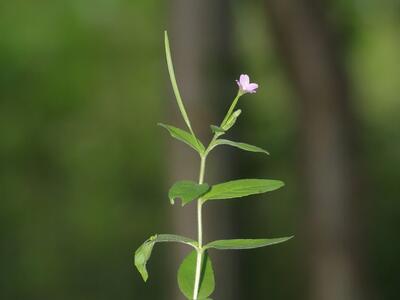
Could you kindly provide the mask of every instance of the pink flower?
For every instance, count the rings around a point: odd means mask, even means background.
[[[237,83],[242,94],[251,93],[256,93],[257,87],[258,89],[258,84],[254,83],[250,83],[250,79],[248,75],[246,74],[242,74],[239,80],[236,80]]]

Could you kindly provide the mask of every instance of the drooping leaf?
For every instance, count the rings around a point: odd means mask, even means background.
[[[216,133],[221,135],[225,133],[226,130],[225,130],[218,126],[214,125],[210,125],[210,127],[213,133]]]
[[[215,185],[212,186],[209,192],[202,196],[202,200],[214,200],[236,198],[273,191],[278,189],[285,185],[283,182],[278,180],[262,179],[239,179]]]
[[[181,291],[187,299],[193,299],[194,288],[196,269],[197,255],[197,251],[192,251],[184,260],[180,266],[178,273],[178,284]],[[212,263],[206,251],[203,255],[201,276],[198,297],[198,299],[205,299],[211,295],[214,290],[215,286],[214,272],[213,270]]]
[[[268,155],[269,155],[269,152],[259,147],[245,143],[237,142],[232,141],[224,139],[218,139],[212,144],[211,149],[215,148],[216,146],[223,145],[227,145],[235,147],[246,151],[253,152],[264,153]]]
[[[196,248],[197,243],[194,240],[181,236],[169,234],[158,234],[160,235],[155,235],[151,237],[147,240],[136,250],[134,259],[134,263],[136,267],[141,275],[144,281],[146,282],[148,278],[148,273],[146,265],[151,256],[154,245],[158,242],[177,242],[186,244]]]
[[[173,205],[176,198],[180,198],[182,201],[182,206],[183,206],[192,201],[199,198],[204,194],[210,189],[209,185],[205,183],[203,184],[199,184],[195,182],[191,181],[179,181],[172,186],[169,191],[169,199]]]
[[[229,117],[226,122],[222,125],[222,129],[226,131],[227,131],[236,123],[237,119],[240,115],[242,111],[239,109],[235,111],[229,116]]]
[[[206,249],[212,248],[220,250],[230,250],[251,249],[258,248],[272,245],[282,243],[291,239],[292,237],[275,238],[269,239],[241,239],[221,240],[213,241],[205,246]]]
[[[147,262],[150,258],[154,245],[154,241],[155,237],[151,237],[150,239],[145,242],[136,250],[134,259],[134,263],[136,267],[141,275],[144,281],[146,282],[148,278],[148,274],[146,266]]]
[[[179,128],[161,123],[158,123],[158,125],[168,130],[171,136],[185,143],[195,150],[200,154],[204,153],[205,149],[204,145],[203,145],[198,139],[196,143],[196,138],[188,132]]]

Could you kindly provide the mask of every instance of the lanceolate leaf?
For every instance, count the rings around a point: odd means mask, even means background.
[[[178,271],[178,284],[181,291],[187,299],[193,299],[194,286],[196,269],[197,253],[196,251],[192,251],[184,260],[181,265]],[[201,277],[200,282],[198,297],[198,299],[205,299],[211,295],[214,290],[215,286],[214,272],[211,261],[209,257],[205,251],[203,256]]]
[[[227,145],[235,147],[246,151],[253,152],[265,153],[265,154],[269,155],[269,152],[259,147],[245,143],[237,142],[232,141],[224,139],[217,139],[213,144],[211,148],[212,149],[219,145]]]
[[[205,246],[206,249],[212,248],[220,250],[230,250],[251,249],[258,248],[272,245],[282,243],[291,239],[293,237],[282,237],[284,238],[262,239],[240,239],[224,240],[220,240],[214,241],[210,243]]]
[[[159,126],[163,127],[168,130],[172,137],[173,137],[185,143],[201,154],[205,151],[204,145],[203,145],[198,139],[196,143],[196,138],[188,132],[176,127],[169,125],[164,124],[162,123],[158,123]]]
[[[134,259],[134,263],[136,267],[141,275],[144,281],[146,282],[148,278],[148,274],[146,266],[149,259],[150,259],[154,245],[158,242],[177,242],[186,244],[195,247],[198,243],[190,239],[182,236],[167,234],[158,234],[160,235],[155,235],[151,237],[146,241],[136,250]]]
[[[195,182],[191,181],[179,181],[172,186],[169,191],[169,199],[173,205],[176,198],[180,198],[182,201],[182,206],[183,206],[192,201],[199,198],[204,194],[210,189],[209,185],[205,183],[203,184],[199,184]]]
[[[242,197],[250,195],[263,193],[275,190],[280,188],[285,185],[283,182],[278,180],[262,179],[239,179],[215,185],[212,186],[209,192],[202,196],[202,200],[214,200],[236,198]]]

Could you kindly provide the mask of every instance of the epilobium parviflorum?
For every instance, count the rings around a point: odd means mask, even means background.
[[[240,97],[248,93],[256,93],[259,84],[251,83],[249,76],[244,74],[236,81],[239,88],[238,92],[223,120],[219,126],[211,125],[213,137],[207,147],[198,139],[192,127],[179,91],[174,72],[167,32],[165,32],[165,47],[167,64],[173,90],[181,113],[188,131],[166,124],[158,124],[167,130],[173,138],[177,139],[191,147],[200,155],[200,168],[198,182],[188,180],[176,182],[169,190],[169,199],[172,205],[176,199],[180,199],[183,206],[197,199],[197,217],[198,235],[197,240],[173,234],[157,234],[152,236],[141,245],[135,253],[134,263],[145,282],[149,278],[146,266],[155,244],[161,242],[176,242],[185,244],[193,248],[192,252],[184,259],[179,268],[177,278],[178,284],[181,291],[187,299],[202,300],[210,299],[215,287],[214,273],[212,263],[208,253],[210,249],[223,250],[253,249],[272,245],[288,241],[291,237],[276,238],[215,240],[209,243],[204,243],[202,216],[202,206],[210,201],[236,198],[273,191],[282,187],[284,183],[278,180],[264,179],[242,179],[211,185],[204,182],[206,161],[208,156],[213,149],[221,145],[231,146],[246,151],[269,154],[265,149],[245,143],[237,142],[222,138],[236,122],[241,112],[240,108],[235,110]]]

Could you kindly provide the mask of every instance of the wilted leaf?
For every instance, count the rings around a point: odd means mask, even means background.
[[[151,256],[154,245],[158,242],[177,242],[187,244],[194,247],[198,244],[193,240],[182,236],[167,234],[158,234],[160,235],[155,235],[151,237],[147,240],[136,250],[134,259],[134,263],[136,267],[141,275],[144,281],[146,282],[148,278],[148,272],[146,267],[147,263]]]

